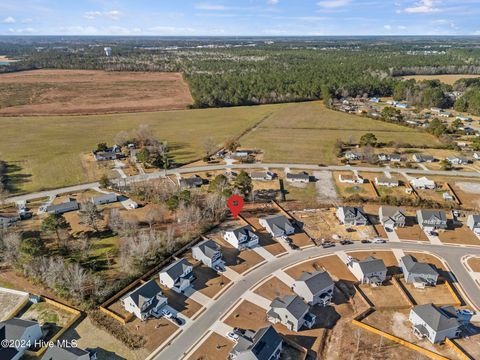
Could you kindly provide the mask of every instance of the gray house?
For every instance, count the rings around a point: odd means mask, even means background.
[[[8,227],[18,221],[22,219],[21,218],[19,214],[0,214],[0,229],[4,229]]]
[[[96,196],[91,198],[92,203],[95,205],[102,205],[107,204],[114,203],[118,201],[118,197],[117,194],[113,193],[109,193],[107,194]]]
[[[398,227],[404,227],[406,222],[406,217],[404,208],[389,206],[381,206],[379,209],[379,219],[381,223],[385,228],[394,229]]]
[[[402,269],[404,276],[406,282],[412,284],[418,288],[423,288],[426,286],[435,286],[437,282],[439,274],[432,265],[426,263],[418,262],[413,256],[408,255],[401,257],[399,264]]]
[[[302,172],[298,173],[287,173],[286,176],[286,181],[289,182],[295,182],[308,183],[310,180],[309,174],[306,172]]]
[[[320,304],[327,305],[331,300],[333,296],[334,286],[334,282],[327,271],[318,271],[314,272],[303,272],[300,278],[293,283],[292,290],[310,305]]]
[[[337,208],[336,215],[340,222],[346,225],[352,225],[357,226],[366,225],[369,223],[368,218],[363,209],[363,208],[359,207],[344,206]]]
[[[60,347],[56,345],[48,348],[41,360],[96,360],[97,358],[96,352],[88,350],[83,350],[79,348],[75,347]]]
[[[262,328],[255,332],[251,330],[247,330],[244,334],[240,336],[236,344],[229,355],[229,360],[279,360],[281,355],[283,342],[282,338],[274,328],[273,326],[267,326],[269,327]]]
[[[295,228],[287,217],[283,215],[272,215],[259,219],[259,224],[265,228],[271,236],[276,237],[284,237],[292,234],[295,232]]]
[[[79,205],[77,201],[73,199],[69,199],[64,202],[59,204],[47,206],[45,210],[48,214],[63,214],[68,212],[75,211],[79,210]]]
[[[297,332],[304,326],[310,329],[314,324],[316,319],[315,315],[309,312],[309,307],[298,295],[288,295],[281,298],[277,297],[271,302],[269,311],[267,313],[267,319],[273,323],[280,323],[290,330]]]
[[[192,188],[197,188],[202,186],[203,184],[203,180],[200,176],[196,175],[194,175],[188,178],[182,178],[179,180],[179,184],[181,187]]]
[[[25,351],[31,346],[26,346],[29,342],[33,344],[36,341],[41,339],[43,335],[40,325],[35,321],[25,320],[18,318],[14,318],[0,322],[0,342],[6,341],[13,342],[14,346],[8,347],[0,346],[0,360],[17,360],[21,358]]]
[[[250,176],[252,180],[261,181],[268,181],[273,180],[276,176],[276,174],[270,171],[259,171],[257,172],[252,172],[250,175]]]
[[[216,242],[210,239],[207,239],[202,241],[193,247],[192,248],[192,255],[195,260],[200,261],[205,265],[216,270],[217,270],[223,267],[222,255],[220,247]]]
[[[191,284],[194,280],[193,266],[187,260],[182,258],[174,262],[168,266],[162,269],[159,274],[160,284],[181,294],[185,289],[189,288]]]
[[[430,155],[426,155],[417,153],[413,155],[413,160],[418,163],[427,162],[434,162],[435,160],[435,158],[434,157]]]
[[[447,229],[447,220],[445,212],[441,210],[417,210],[417,219],[418,223],[423,230],[429,232],[438,229]]]
[[[433,304],[426,304],[413,307],[410,312],[409,319],[412,324],[414,334],[421,338],[426,338],[432,343],[437,343],[442,342],[447,338],[451,339],[459,336],[461,332],[460,329],[460,324],[455,315],[443,308],[438,307]]]
[[[121,303],[126,311],[133,314],[142,321],[147,320],[150,316],[161,317],[161,311],[167,304],[167,298],[163,294],[161,289],[157,283],[152,279],[131,292],[121,299]]]
[[[477,235],[480,235],[480,215],[476,214],[472,214],[468,216],[467,221],[467,225],[470,229],[472,231]]]
[[[348,256],[347,266],[354,276],[358,279],[360,283],[365,284],[370,284],[373,286],[380,286],[386,279],[387,273],[387,269],[382,259],[377,259],[371,256],[370,256],[362,260],[359,260]]]

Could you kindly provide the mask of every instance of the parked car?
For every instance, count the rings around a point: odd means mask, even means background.
[[[183,320],[177,317],[172,317],[171,321],[172,319],[176,324],[180,326],[183,325]]]
[[[228,338],[233,341],[236,342],[238,341],[239,337],[239,335],[237,333],[233,332],[228,332],[227,334],[227,338]]]
[[[335,244],[329,241],[322,243],[322,247],[324,248],[328,248],[336,246],[335,245]]]
[[[376,237],[378,238],[374,238],[373,241],[373,243],[376,244],[386,243],[386,240]]]
[[[349,240],[344,240],[340,241],[340,244],[343,245],[348,245],[353,244],[353,242]]]
[[[457,311],[459,315],[466,316],[473,316],[474,314],[475,313],[471,310],[467,309],[461,309]]]
[[[366,243],[371,243],[371,241],[369,240],[363,239],[365,240],[361,240],[361,243],[365,244]]]

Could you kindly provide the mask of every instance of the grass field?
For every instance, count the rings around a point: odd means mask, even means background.
[[[327,109],[318,102],[292,104],[277,112],[253,131],[243,138],[241,142],[242,146],[261,148],[264,152],[264,162],[316,163],[333,164],[339,163],[334,150],[334,145],[337,139],[347,141],[351,139],[356,143],[365,132],[373,132],[381,142],[395,141],[415,145],[432,145],[440,143],[437,139],[427,134],[409,128],[331,110]]]
[[[456,81],[463,78],[476,78],[480,77],[480,75],[470,74],[447,74],[443,75],[420,75],[406,76],[402,78],[407,79],[415,79],[416,81],[427,80],[433,80],[437,79],[444,83],[452,85]]]

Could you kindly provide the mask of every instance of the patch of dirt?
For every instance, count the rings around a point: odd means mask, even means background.
[[[338,199],[337,192],[335,187],[335,183],[332,177],[332,173],[329,171],[318,171],[313,173],[313,174],[317,180],[316,184],[315,184],[317,192],[317,199],[322,202],[337,201]]]

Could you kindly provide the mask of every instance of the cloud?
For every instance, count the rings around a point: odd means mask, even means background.
[[[15,18],[14,18],[10,16],[9,16],[5,18],[4,18],[2,22],[2,23],[7,24],[12,24],[16,22]]]
[[[277,5],[279,2],[279,0],[269,0],[266,2],[270,5]]]
[[[414,14],[439,12],[440,10],[439,8],[435,7],[436,0],[420,0],[411,7],[408,7],[403,10],[403,12],[408,13]]]
[[[200,4],[196,4],[195,7],[196,9],[201,10],[217,11],[221,11],[226,10],[226,7],[222,5],[212,4],[207,3],[204,3]]]
[[[389,30],[393,29],[392,28],[391,25],[384,25],[384,29]]]
[[[408,28],[406,26],[400,25],[396,27],[398,28],[396,29],[401,30],[405,30]]]
[[[325,0],[317,3],[318,6],[325,8],[337,8],[347,6],[350,2],[350,0]]]
[[[113,20],[118,20],[121,14],[118,10],[113,10],[109,11],[102,11],[104,12],[98,11],[89,11],[84,13],[84,16],[86,19],[93,20],[100,17],[105,17],[109,18]]]
[[[23,28],[15,29],[11,28],[8,30],[10,33],[21,34],[30,34],[35,32],[35,30],[34,29],[29,27],[30,28]]]

